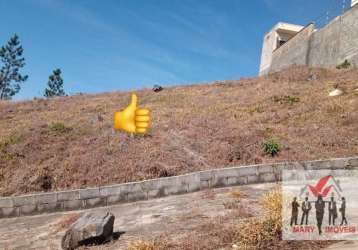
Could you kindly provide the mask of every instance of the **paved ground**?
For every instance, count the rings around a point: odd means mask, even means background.
[[[103,208],[97,208],[93,210],[107,210],[113,213],[116,217],[114,227],[115,232],[123,233],[118,239],[107,244],[98,247],[94,246],[90,247],[91,250],[103,249],[104,250],[124,249],[129,242],[135,240],[148,238],[166,233],[170,235],[182,235],[190,233],[191,229],[199,224],[205,219],[225,214],[230,211],[223,206],[233,201],[233,198],[229,195],[232,188],[222,188],[209,191],[203,191],[189,194],[174,196],[151,200],[119,205]],[[61,238],[64,233],[64,229],[60,228],[59,224],[76,213],[82,213],[85,211],[76,211],[74,212],[67,212],[34,216],[5,219],[0,220],[0,249],[15,250],[25,249],[28,250],[32,249],[36,250],[47,249],[60,249]],[[253,213],[259,213],[256,206],[257,200],[263,193],[272,188],[275,184],[259,184],[255,185],[241,186],[239,189],[249,196],[240,202],[250,207]],[[341,242],[332,245],[327,249],[336,250],[340,249],[345,250],[358,249],[358,243],[352,242]]]
[[[326,248],[328,250],[357,250],[358,248],[358,241],[343,241],[345,242],[340,242],[332,245]]]
[[[153,236],[171,232],[175,235],[189,233],[191,228],[199,224],[203,219],[217,216],[228,212],[229,210],[224,208],[224,204],[234,200],[229,194],[232,188],[223,188],[210,191],[203,191],[189,194],[174,196],[151,200],[119,205],[103,208],[97,208],[94,210],[109,210],[116,216],[114,230],[118,232],[124,232],[117,240],[111,243],[104,245],[99,249],[124,249],[126,245],[129,241]],[[0,220],[0,249],[39,249],[60,249],[60,243],[64,230],[58,230],[59,223],[72,214],[85,211],[78,211],[76,212],[69,212],[17,218],[5,219]],[[239,188],[249,196],[242,201],[252,208],[258,198],[275,184],[258,184],[239,187]]]

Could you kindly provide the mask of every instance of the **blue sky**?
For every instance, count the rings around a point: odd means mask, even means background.
[[[154,84],[171,85],[237,78],[257,75],[263,35],[277,22],[282,21],[305,25],[333,7],[337,9],[341,8],[342,0],[204,0],[48,0],[0,0],[0,45],[4,45],[15,32],[19,35],[24,48],[24,55],[26,59],[26,65],[22,72],[29,74],[29,79],[24,83],[21,91],[15,96],[14,100],[27,99],[42,95],[49,76],[54,68],[61,68],[66,92],[72,94],[77,92],[94,93],[118,90],[129,90],[150,87]]]

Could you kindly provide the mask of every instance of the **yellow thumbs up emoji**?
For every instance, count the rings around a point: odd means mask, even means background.
[[[150,118],[148,109],[142,109],[137,107],[137,96],[133,93],[131,97],[131,102],[128,107],[121,111],[115,112],[114,117],[114,128],[117,130],[122,130],[131,133],[138,133],[142,134],[146,133],[148,128],[149,128],[149,124]]]

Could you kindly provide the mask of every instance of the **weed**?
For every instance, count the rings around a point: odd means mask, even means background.
[[[23,140],[23,136],[18,134],[12,134],[10,137],[2,141],[0,141],[0,153],[3,154],[3,159],[6,161],[10,161],[19,156],[23,156],[17,153],[12,153],[8,150],[7,149],[9,146],[14,145],[19,143]]]
[[[326,107],[326,109],[325,107],[327,113],[330,114],[343,114],[345,110],[343,105],[342,105],[338,103],[329,103]]]
[[[300,100],[300,98],[296,96],[292,96],[289,95],[285,96],[273,96],[272,99],[274,102],[277,102],[281,104],[288,104],[293,105],[294,103],[298,103]]]
[[[0,141],[0,149],[1,151],[5,149],[7,147],[11,145],[13,145],[19,143],[23,140],[23,136],[18,134],[12,134],[11,136],[3,141]]]
[[[263,143],[263,149],[266,155],[271,155],[272,157],[278,154],[280,150],[280,146],[278,142],[273,139],[271,139]]]
[[[345,69],[350,68],[351,65],[349,61],[346,59],[344,62],[336,66],[337,69]]]
[[[238,237],[240,244],[243,248],[241,249],[247,249],[266,248],[263,246],[269,245],[270,242],[280,240],[280,238],[282,227],[281,213],[282,209],[282,197],[280,189],[275,189],[265,194],[264,194],[260,201],[263,206],[264,210],[264,214],[263,218],[254,218],[250,219],[245,223],[241,224],[239,232],[243,232]]]
[[[300,98],[295,96],[287,96],[285,97],[288,103],[292,105],[294,103],[296,103],[300,101]]]
[[[263,107],[259,106],[255,106],[254,108],[249,109],[249,113],[252,115],[255,113],[263,113],[264,111]]]
[[[52,133],[57,134],[63,134],[71,130],[71,128],[65,126],[63,123],[59,122],[54,122],[56,123],[52,123],[48,126],[48,130]]]
[[[225,209],[239,209],[240,205],[239,203],[240,203],[241,198],[246,197],[246,194],[242,192],[239,188],[234,188],[236,189],[231,190],[229,194],[229,195],[235,199],[234,201],[230,201],[226,202],[223,204]]]
[[[267,127],[266,127],[264,131],[265,138],[266,137],[271,137],[271,136],[273,132],[273,128]]]
[[[233,209],[237,209],[239,208],[239,204],[238,201],[226,201],[228,202],[224,202],[223,205],[225,209],[229,209],[229,210]]]
[[[264,194],[260,201],[260,202],[263,206],[266,212],[269,222],[274,233],[277,233],[281,231],[282,223],[281,217],[282,207],[282,197],[281,190],[277,188]]]

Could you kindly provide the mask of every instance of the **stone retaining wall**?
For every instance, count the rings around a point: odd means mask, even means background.
[[[9,197],[0,197],[0,218],[21,216],[52,212],[91,208],[101,206],[105,206],[119,203],[130,202],[198,191],[203,189],[221,187],[260,183],[281,181],[282,173],[282,169],[305,169],[309,170],[328,169],[349,169],[354,168],[358,169],[358,157],[345,158],[302,162],[291,162],[243,166],[210,170],[202,171],[178,176],[127,183],[108,186],[48,193],[43,193]]]

